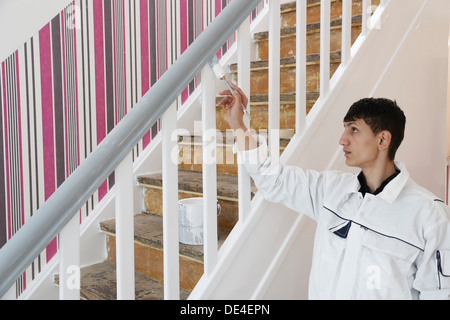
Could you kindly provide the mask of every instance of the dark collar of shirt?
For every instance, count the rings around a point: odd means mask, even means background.
[[[370,194],[376,195],[382,192],[386,185],[396,177],[400,172],[400,170],[396,169],[396,172],[385,180],[382,183],[373,193],[371,192],[367,184],[366,180],[362,171],[361,172],[358,176],[358,179],[360,183],[361,188],[360,186],[359,193],[360,191],[364,197],[366,193],[372,193]]]

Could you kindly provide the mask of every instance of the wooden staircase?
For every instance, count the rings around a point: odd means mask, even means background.
[[[163,299],[162,192],[162,182],[161,173],[138,177],[138,182],[143,189],[145,200],[145,212],[135,216],[135,259],[136,281],[136,299]],[[218,200],[222,210],[218,218],[219,236],[219,247],[233,228],[238,218],[237,172],[236,157],[233,153],[233,137],[227,134],[226,112],[218,107],[216,113],[217,129],[222,133],[217,145]],[[281,135],[280,152],[283,152],[294,132],[295,124],[295,21],[296,9],[295,2],[281,5],[282,22],[281,41],[281,75],[280,128],[285,131]],[[100,229],[108,235],[106,243],[108,258],[102,263],[81,269],[81,299],[116,300],[115,265],[115,220],[101,222]],[[251,62],[251,128],[257,131],[267,130],[268,59],[268,32],[260,32],[253,37],[258,49],[259,60]],[[179,158],[181,162],[179,166],[179,199],[202,196],[202,152],[201,137],[193,135],[179,136]],[[308,0],[307,49],[307,101],[308,111],[312,108],[319,95],[320,43],[320,0]],[[203,247],[180,244],[180,299],[186,299],[203,273]],[[332,0],[331,56],[330,73],[332,75],[340,63],[342,0]],[[356,39],[361,31],[361,0],[353,0],[352,42]],[[230,65],[230,71],[236,79],[236,65]],[[380,2],[372,0],[372,4],[376,5]],[[253,187],[253,194],[257,190]]]

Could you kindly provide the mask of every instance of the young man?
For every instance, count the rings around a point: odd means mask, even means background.
[[[237,86],[233,86],[234,92],[225,91],[221,94],[229,94],[218,104],[227,109],[227,120],[235,135],[237,146],[258,189],[268,201],[281,203],[302,214],[306,214],[317,222],[309,289],[309,299],[450,299],[450,209],[432,194],[412,181],[404,165],[395,161],[395,154],[403,139],[405,124],[404,112],[393,101],[386,99],[364,99],[357,102],[350,108],[344,119],[344,131],[339,142],[342,146],[347,166],[360,167],[360,175],[338,172],[317,172],[284,165],[280,163],[274,164],[268,155],[266,143],[262,137],[253,138],[244,124],[241,103],[247,105],[248,99]]]

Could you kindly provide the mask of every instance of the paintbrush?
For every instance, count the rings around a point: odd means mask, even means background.
[[[227,79],[226,78],[226,73],[225,71],[219,63],[218,59],[216,55],[214,55],[212,59],[211,59],[209,63],[212,69],[216,76],[219,80],[223,80],[227,87],[230,90],[231,94],[234,90],[230,85]],[[243,103],[241,104],[242,110],[246,116],[250,119],[250,116],[248,112]]]

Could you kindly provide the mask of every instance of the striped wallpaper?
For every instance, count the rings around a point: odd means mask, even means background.
[[[97,146],[122,118],[226,5],[230,1],[224,0],[76,0],[63,10],[0,65],[0,247],[4,245],[56,189]],[[57,244],[55,239],[16,283],[19,294],[57,251]],[[80,220],[88,216],[114,183],[113,173],[80,211]],[[133,158],[137,157],[159,131],[160,125],[158,120],[133,151]],[[197,79],[193,79],[179,99],[180,106],[197,87]],[[221,57],[235,40],[232,36],[217,54]],[[264,6],[263,1],[252,16]]]

